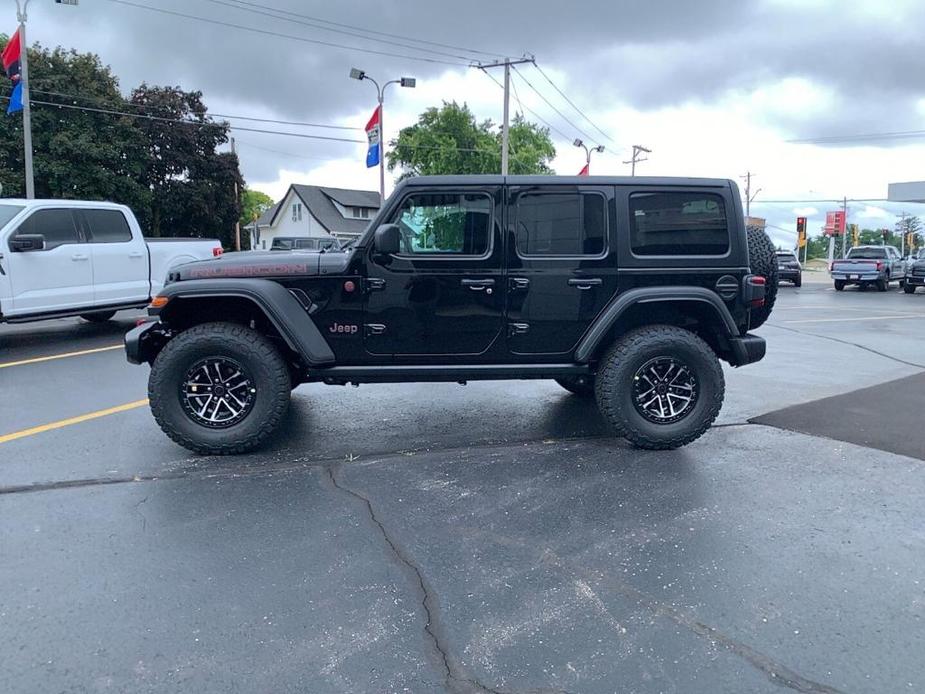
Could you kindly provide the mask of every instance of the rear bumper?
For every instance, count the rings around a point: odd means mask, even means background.
[[[831,275],[833,280],[849,282],[874,282],[886,278],[886,276],[876,272],[861,272],[857,273],[833,272]]]
[[[778,269],[778,280],[792,281],[800,279],[801,275],[801,270],[783,269]]]
[[[753,363],[762,360],[766,353],[766,343],[763,338],[752,334],[747,334],[743,336],[730,338],[732,357],[730,360],[731,365],[737,367]]]

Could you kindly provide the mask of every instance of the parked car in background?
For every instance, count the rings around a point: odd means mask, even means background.
[[[210,259],[223,253],[218,240],[183,238],[145,239],[131,210],[124,206],[110,203],[69,200],[9,200],[0,201],[0,322],[24,322],[78,315],[91,322],[108,321],[118,310],[144,307],[163,285],[171,267],[182,263]]]
[[[842,291],[846,285],[857,284],[863,289],[870,285],[875,285],[879,291],[887,291],[890,282],[898,280],[901,287],[905,285],[906,266],[898,249],[893,246],[857,246],[849,250],[845,259],[835,260],[830,264],[830,270],[836,291]]]
[[[795,287],[800,287],[802,283],[802,266],[797,257],[793,252],[787,251],[777,251],[776,256],[778,267],[778,280],[792,282]]]
[[[270,250],[275,251],[304,250],[313,250],[317,251],[324,250],[339,250],[339,243],[334,239],[302,237],[278,237],[273,239]]]
[[[913,294],[917,287],[925,287],[925,249],[921,249],[916,255],[912,256],[914,259],[907,263],[904,288],[905,293],[909,294]]]

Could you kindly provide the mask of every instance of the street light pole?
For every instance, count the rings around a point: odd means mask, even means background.
[[[589,149],[580,138],[576,138],[573,142],[574,146],[583,148],[586,154],[586,166],[589,176],[590,174],[590,169],[591,153],[596,152],[603,153],[605,149],[603,145],[596,146]]]
[[[414,88],[416,84],[416,78],[406,77],[388,81],[381,85],[362,70],[351,68],[350,77],[360,81],[367,80],[373,83],[377,92],[378,115],[379,125],[379,167],[380,189],[380,204],[384,204],[385,198],[385,165],[384,161],[385,155],[384,114],[384,98],[385,88],[391,84],[398,84],[406,88]]]
[[[31,126],[31,110],[28,73],[28,45],[26,37],[27,8],[30,0],[25,0],[22,4],[17,0],[17,18],[19,22],[19,31],[20,51],[23,112],[23,132],[26,199],[34,199],[35,195],[34,185],[33,152]]]

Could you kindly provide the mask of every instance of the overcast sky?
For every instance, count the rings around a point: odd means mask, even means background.
[[[444,100],[466,101],[480,119],[501,120],[502,90],[470,62],[528,53],[594,125],[574,110],[533,66],[523,66],[516,76],[512,110],[531,109],[554,128],[557,174],[577,174],[585,154],[570,143],[576,136],[607,148],[591,162],[593,174],[626,174],[631,144],[643,144],[654,151],[636,173],[734,178],[754,171],[753,190],[760,188],[751,213],[768,217],[776,241],[792,242],[796,214],[809,214],[811,231],[818,229],[832,203],[770,203],[761,201],[886,197],[888,181],[925,180],[925,139],[892,139],[822,145],[787,143],[794,139],[925,130],[925,61],[921,32],[925,24],[923,0],[678,0],[553,2],[549,0],[402,0],[322,2],[303,0],[83,0],[75,7],[33,0],[29,10],[30,41],[96,52],[114,70],[125,93],[142,81],[201,90],[210,112],[361,128],[376,105],[373,85],[347,79],[353,65],[384,81],[406,74],[418,78],[416,90],[389,87],[386,98],[386,138],[413,122],[421,111]],[[236,130],[245,180],[276,198],[295,182],[377,190],[377,170],[365,168],[365,145]],[[852,202],[850,220],[865,226],[892,226],[900,209],[922,215],[923,206]],[[362,130],[335,130],[233,120],[235,126],[365,140]],[[145,6],[226,23],[222,25],[149,10]],[[16,24],[12,0],[5,0],[10,34]],[[562,112],[560,116],[529,87],[530,83]]]

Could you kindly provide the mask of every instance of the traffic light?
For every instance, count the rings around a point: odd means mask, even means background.
[[[807,243],[806,228],[807,217],[797,217],[798,248],[802,248],[806,246]]]

